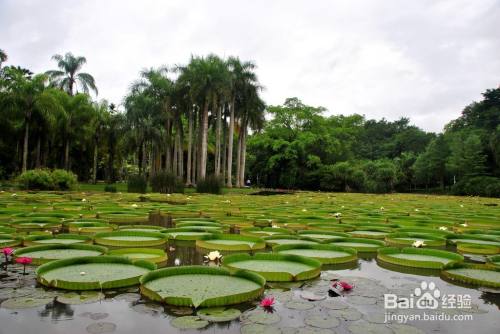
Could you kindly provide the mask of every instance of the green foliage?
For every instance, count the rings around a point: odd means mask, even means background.
[[[22,189],[39,190],[69,190],[74,189],[77,184],[77,179],[76,175],[68,171],[57,169],[53,170],[43,169],[33,169],[25,172],[18,176],[17,182]]]
[[[171,193],[184,193],[184,184],[181,179],[174,174],[169,172],[164,171],[158,173],[152,177],[151,176],[150,184],[153,192],[166,193],[170,194]]]
[[[456,195],[472,195],[490,197],[500,197],[500,178],[493,177],[489,176],[478,176],[470,178],[466,178],[456,183],[452,188],[452,192]]]
[[[104,188],[104,191],[107,192],[115,193],[117,192],[117,188],[115,184],[106,184]]]
[[[198,180],[196,186],[196,192],[201,193],[222,194],[223,186],[223,180],[215,175],[211,175],[201,180]]]
[[[132,193],[146,193],[147,191],[147,181],[145,176],[141,175],[130,175],[127,182],[127,192]]]

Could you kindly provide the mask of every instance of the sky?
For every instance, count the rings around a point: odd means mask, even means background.
[[[287,97],[297,97],[307,104],[327,108],[327,114],[361,114],[369,118],[393,120],[407,116],[412,123],[428,131],[440,132],[447,122],[458,117],[464,107],[472,101],[481,99],[481,92],[500,85],[500,0],[421,0],[415,1],[393,0],[286,0],[214,0],[210,1],[174,0],[151,1],[141,0],[0,0],[0,46],[9,56],[8,64],[20,65],[38,73],[57,67],[51,55],[70,52],[88,58],[84,70],[93,75],[99,90],[99,97],[120,105],[129,87],[142,69],[164,65],[185,64],[191,55],[205,55],[213,53],[223,56],[233,55],[256,62],[259,80],[264,87],[262,98],[270,105],[282,104]]]

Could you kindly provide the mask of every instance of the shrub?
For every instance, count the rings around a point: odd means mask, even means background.
[[[199,193],[203,193],[220,194],[222,193],[223,183],[221,179],[213,175],[209,176],[207,176],[207,177],[198,181],[196,185],[196,191]]]
[[[39,190],[69,190],[74,188],[77,183],[77,178],[75,174],[64,170],[56,169],[52,171],[47,169],[33,169],[25,172],[18,176],[16,180],[20,188],[24,189]]]
[[[130,193],[146,193],[147,191],[147,182],[145,176],[139,175],[132,175],[128,177],[127,190]]]
[[[72,172],[60,169],[54,169],[51,174],[55,188],[55,189],[64,190],[68,190],[72,189],[76,186],[77,182],[77,176],[74,174]]]
[[[104,188],[104,191],[107,192],[115,193],[117,192],[117,188],[115,184],[106,184]]]
[[[487,176],[478,176],[474,177],[468,178],[458,181],[452,188],[452,193],[458,195],[475,195],[489,197],[500,197],[500,178],[493,177]]]
[[[153,176],[150,181],[150,184],[153,192],[166,193],[184,193],[184,185],[182,180],[172,173],[166,172],[160,172]]]

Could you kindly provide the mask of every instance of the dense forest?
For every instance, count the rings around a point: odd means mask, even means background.
[[[0,179],[9,180],[30,169],[64,169],[75,173],[82,182],[95,182],[102,180],[111,183],[139,175],[149,180],[160,173],[168,173],[189,186],[211,175],[229,187],[242,187],[249,179],[252,185],[275,188],[373,192],[412,191],[446,192],[500,196],[500,88],[487,90],[482,99],[465,107],[460,117],[446,125],[443,134],[428,133],[411,124],[406,117],[395,121],[365,119],[362,115],[328,115],[324,108],[305,105],[297,98],[289,98],[281,106],[266,106],[260,95],[262,88],[256,76],[256,64],[233,57],[222,58],[213,54],[203,57],[192,56],[186,64],[142,70],[122,101],[97,100],[98,85],[91,74],[82,72],[87,59],[69,54],[53,56],[56,69],[37,74],[18,66],[6,65],[7,53],[0,51]]]

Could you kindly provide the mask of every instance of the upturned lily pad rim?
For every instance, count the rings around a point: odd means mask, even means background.
[[[116,256],[122,256],[127,257],[127,254],[134,253],[140,253],[152,255],[156,255],[156,257],[144,259],[143,260],[155,263],[156,265],[160,265],[166,263],[168,257],[165,251],[161,249],[147,248],[121,248],[119,249],[114,249],[109,251],[107,255]],[[142,260],[140,259],[131,259],[134,262]]]
[[[344,252],[348,254],[348,255],[340,257],[327,258],[321,257],[310,257],[319,261],[323,264],[340,264],[352,262],[357,260],[357,251],[353,248],[332,245],[326,244],[285,244],[283,245],[278,245],[273,247],[273,252],[278,253],[282,251],[290,250],[295,249],[311,249],[336,251],[340,252]]]
[[[453,262],[463,262],[464,258],[462,255],[447,251],[431,249],[408,247],[402,248],[402,249],[394,247],[385,247],[377,250],[377,260],[383,261],[395,265],[419,268],[432,269],[441,269],[446,265],[436,261],[424,261],[398,258],[393,256],[395,254],[408,254],[425,255],[449,259]]]
[[[225,256],[222,260],[223,266],[231,270],[241,270],[240,268],[234,267],[234,263],[245,261],[257,260],[272,261],[282,261],[295,262],[312,267],[313,269],[304,271],[294,275],[294,274],[287,272],[282,272],[278,271],[274,272],[267,271],[263,272],[256,270],[249,270],[266,278],[266,280],[275,282],[282,281],[288,282],[293,281],[300,281],[310,279],[319,276],[321,272],[321,262],[315,259],[297,255],[270,253],[257,253],[252,256],[252,255],[245,253],[236,254]]]
[[[264,249],[266,246],[264,239],[258,237],[244,236],[239,235],[235,234],[212,234],[212,235],[203,237],[197,240],[196,241],[196,246],[202,248],[206,249],[219,250],[232,251],[255,250]],[[224,244],[218,244],[215,242],[206,242],[212,240],[233,240],[237,241],[250,242],[255,244],[252,246],[246,243],[232,245]]]
[[[60,249],[67,249],[88,250],[101,252],[102,255],[106,254],[109,250],[105,247],[96,245],[81,244],[77,243],[75,244],[48,244],[32,246],[16,249],[13,254],[15,258],[24,256],[22,255],[24,254],[39,251],[51,250]],[[34,265],[40,265],[49,262],[57,260],[58,259],[52,259],[32,257],[33,262],[31,263]]]
[[[423,240],[427,246],[436,247],[446,246],[446,239],[443,237],[423,233],[401,232],[396,232],[386,236],[385,241],[389,246],[409,246],[413,244],[414,240],[403,240],[399,238],[411,238],[417,240]]]
[[[457,263],[451,263],[443,268],[441,272],[441,277],[448,280],[453,282],[456,281],[460,283],[471,285],[490,287],[496,288],[500,288],[500,281],[490,281],[483,279],[477,279],[451,272],[448,270],[457,269],[463,269],[461,268],[470,269],[475,269],[491,271],[496,272],[500,272],[500,268],[493,268],[489,266],[481,264]]]
[[[79,244],[80,243],[92,243],[92,238],[88,236],[68,233],[68,234],[64,233],[63,234],[51,235],[30,235],[25,237],[23,242],[25,246],[33,246],[43,244],[45,243],[38,243],[37,241],[41,240],[54,239],[69,239],[80,240]]]
[[[118,247],[151,247],[162,246],[167,243],[167,239],[165,235],[161,233],[157,232],[126,231],[114,231],[112,232],[106,232],[98,233],[94,235],[94,242],[100,245]],[[129,236],[148,237],[155,238],[155,240],[119,240],[107,239],[108,237],[112,237],[115,236]]]
[[[258,237],[267,235],[264,233],[257,233],[260,232],[274,232],[276,233],[270,235],[278,234],[281,235],[292,235],[294,232],[288,229],[279,227],[259,227],[253,226],[255,227],[247,227],[240,229],[240,235],[252,236],[256,236]]]
[[[12,240],[12,241],[0,243],[0,247],[14,247],[22,245],[23,239],[20,237],[9,234],[0,234],[0,239]]]
[[[220,231],[207,230],[202,227],[181,227],[177,228],[170,228],[166,229],[161,232],[169,239],[180,240],[197,240],[205,236],[210,236],[214,234],[221,234]],[[182,234],[182,232],[194,232],[205,233],[198,235]]]
[[[203,266],[199,265],[192,266],[172,267],[155,270],[144,275],[140,278],[141,288],[141,294],[155,301],[164,302],[168,304],[177,306],[200,307],[214,307],[238,304],[254,299],[262,295],[267,280],[262,276],[252,272],[244,270],[237,270],[232,272],[224,268]],[[191,298],[171,296],[172,297],[162,297],[156,292],[144,286],[149,282],[159,278],[178,275],[198,275],[196,274],[211,275],[220,275],[243,278],[251,281],[257,284],[259,288],[255,290],[243,293],[237,293],[230,295],[223,296],[206,299],[195,305]]]
[[[335,241],[328,243],[336,246],[347,247],[348,247],[356,249],[358,253],[367,253],[371,252],[372,253],[376,252],[378,248],[384,247],[387,244],[383,241],[374,239],[362,238],[352,238],[348,237],[350,238],[345,238],[337,240],[335,240]],[[345,242],[354,243],[358,243],[372,245],[378,246],[377,247],[349,246],[344,246],[341,244]]]
[[[499,268],[500,270],[500,255],[491,255],[493,256],[488,256],[487,259],[486,265],[489,267],[495,268]]]
[[[479,243],[475,243],[472,241],[460,241],[459,239],[471,239],[476,240],[487,241],[498,242],[500,245],[500,241],[497,238],[492,236],[492,237],[479,236],[475,234],[469,234],[465,233],[463,234],[452,234],[448,235],[445,237],[450,244],[464,243],[475,244],[481,244]],[[455,241],[451,239],[458,239],[458,240]]]
[[[156,269],[156,265],[151,262],[142,260],[134,261],[122,256],[112,256],[107,255],[103,256],[83,257],[77,257],[66,259],[52,261],[42,265],[36,269],[37,281],[46,286],[69,290],[94,290],[118,288],[138,284],[140,277],[134,277],[115,280],[111,280],[103,282],[96,281],[92,282],[76,282],[61,280],[55,280],[49,281],[43,278],[44,274],[58,268],[82,264],[97,263],[107,263],[111,264],[115,263],[135,266],[143,268],[149,271]]]
[[[456,243],[457,251],[461,253],[472,254],[491,255],[495,255],[500,253],[500,246],[491,245],[485,244],[477,244],[466,242],[458,242]]]

